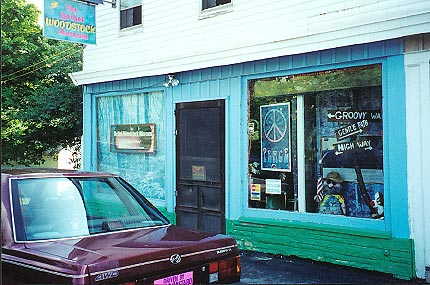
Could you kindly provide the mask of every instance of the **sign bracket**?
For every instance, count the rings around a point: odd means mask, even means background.
[[[117,0],[105,1],[107,0],[80,0],[78,1],[84,2],[88,4],[93,4],[95,5],[107,3],[111,4],[114,9],[117,7]]]
[[[113,7],[115,10],[117,3],[117,1],[115,0],[111,0],[113,1],[103,1],[103,3],[108,3],[112,5],[112,9]]]

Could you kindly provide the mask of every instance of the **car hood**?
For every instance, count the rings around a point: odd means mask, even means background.
[[[133,276],[137,274],[144,276],[155,275],[159,272],[168,270],[175,271],[201,264],[205,260],[214,260],[238,251],[234,239],[223,235],[206,233],[184,229],[173,226],[164,226],[155,228],[133,230],[96,235],[83,238],[30,243],[26,244],[26,249],[68,261],[75,265],[87,267],[91,281],[100,281],[107,278],[115,278],[119,276]],[[175,261],[171,262],[170,257],[179,255],[180,262]]]

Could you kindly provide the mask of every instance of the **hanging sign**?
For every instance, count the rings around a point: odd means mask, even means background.
[[[85,44],[96,44],[95,6],[80,2],[69,0],[45,0],[44,5],[44,37],[53,39],[73,42]]]
[[[260,106],[261,136],[261,170],[282,171],[291,172],[291,155],[290,150],[291,146],[290,117],[291,111],[290,102],[278,104]]]

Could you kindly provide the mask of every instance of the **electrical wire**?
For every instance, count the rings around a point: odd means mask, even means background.
[[[54,64],[66,58],[67,57],[77,53],[81,51],[82,50],[77,50],[73,52],[55,60],[37,68],[23,74],[21,74],[12,78],[0,81],[3,83],[1,84],[3,84],[9,81],[11,81],[21,77],[32,73],[48,66],[49,65]],[[58,53],[60,54],[54,55],[57,56],[62,53]],[[22,70],[24,70],[23,68]]]
[[[23,68],[12,73],[8,74],[2,77],[9,77],[17,73],[19,73],[23,71],[33,67],[37,65],[41,64],[51,59],[52,58],[56,57],[74,48],[76,46],[73,46],[57,54],[55,54],[47,58],[46,59]]]

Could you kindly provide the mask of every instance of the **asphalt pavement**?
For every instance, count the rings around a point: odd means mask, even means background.
[[[338,265],[290,256],[286,256],[247,251],[241,251],[241,262],[242,270],[241,283],[244,284],[426,284],[423,279],[406,280],[398,279],[389,274],[359,269]]]

